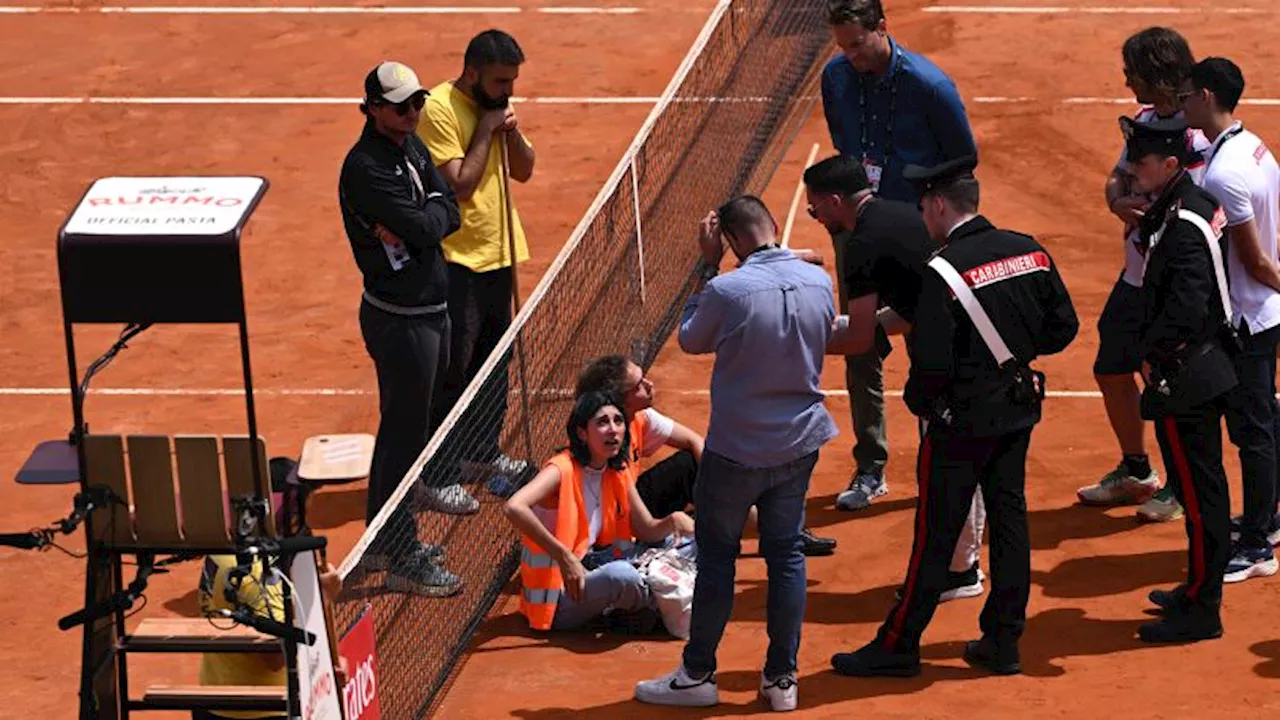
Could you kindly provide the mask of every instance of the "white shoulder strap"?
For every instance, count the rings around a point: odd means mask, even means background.
[[[1003,365],[1014,357],[995,328],[986,312],[968,285],[952,265],[938,254],[928,262],[929,266],[936,271],[951,288],[998,364]]]
[[[1229,291],[1221,249],[1218,238],[1218,234],[1214,231],[1206,220],[1199,215],[1184,208],[1178,210],[1178,217],[1191,223],[1197,227],[1204,236],[1208,245],[1214,267],[1217,284],[1224,314],[1225,322],[1231,324],[1232,314],[1229,297]]]

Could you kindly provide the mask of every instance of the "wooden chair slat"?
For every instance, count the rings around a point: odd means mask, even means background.
[[[199,546],[231,546],[225,509],[226,505],[222,485],[217,438],[212,436],[175,436],[174,441],[182,515],[183,532],[188,544]]]
[[[268,500],[268,508],[265,527],[259,531],[263,536],[275,537],[274,509],[270,504],[271,490],[270,476],[264,442],[259,437],[251,451],[250,439],[246,436],[225,436],[223,440],[224,462],[227,481],[227,491],[229,498],[247,495],[260,495]],[[251,457],[256,459],[260,466],[260,485],[255,486]]]
[[[172,464],[173,460],[169,436],[132,435],[127,438],[128,457],[135,509],[134,523],[138,542],[143,544],[182,545],[184,541],[180,528],[175,495]]]
[[[123,437],[116,435],[87,435],[83,438],[86,460],[86,482],[91,485],[105,485],[118,495],[126,504],[112,503],[108,507],[95,510],[92,514],[96,540],[129,546],[136,541],[130,515],[130,495],[127,481]]]

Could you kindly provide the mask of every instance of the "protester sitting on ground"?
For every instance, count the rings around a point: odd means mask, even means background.
[[[620,400],[599,391],[579,395],[566,426],[569,447],[550,458],[540,472],[506,502],[505,515],[521,534],[522,554],[520,570],[522,585],[520,610],[536,630],[570,630],[582,628],[610,609],[625,612],[653,609],[648,586],[630,559],[636,553],[635,540],[657,543],[674,534],[693,535],[694,522],[684,511],[673,512],[661,520],[655,520],[636,489],[634,467],[629,463],[631,439]]]
[[[653,408],[654,386],[639,365],[621,355],[608,355],[592,360],[578,376],[575,392],[579,396],[588,392],[605,392],[621,399],[631,439],[631,465],[638,469],[641,458],[652,456],[664,446],[674,448],[676,452],[639,474],[636,484],[640,497],[655,518],[662,518],[676,511],[693,509],[694,488],[704,445],[704,437]],[[836,540],[816,537],[806,527],[801,533],[804,554],[808,556],[830,555],[836,547]],[[753,507],[748,520],[749,525],[754,524],[756,515]]]

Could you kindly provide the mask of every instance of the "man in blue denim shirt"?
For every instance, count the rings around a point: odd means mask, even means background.
[[[698,577],[695,585],[690,635],[681,666],[667,676],[637,684],[636,699],[662,705],[709,706],[719,702],[715,681],[716,649],[730,617],[734,594],[735,562],[740,550],[742,530],[752,504],[757,506],[761,553],[766,560],[770,585],[767,624],[770,643],[759,691],[776,711],[794,709],[797,700],[796,663],[806,596],[806,573],[801,538],[807,489],[820,447],[838,434],[818,384],[835,317],[832,284],[825,271],[776,246],[777,225],[760,199],[748,196],[730,201],[703,221],[700,239],[703,255],[702,286],[685,305],[678,338],[682,349],[691,354],[717,354],[711,384],[711,417],[695,492]],[[722,233],[740,262],[737,271],[716,278],[723,251]]]
[[[903,178],[903,169],[910,164],[928,167],[977,153],[964,107],[954,82],[931,61],[898,45],[888,33],[881,0],[828,0],[828,19],[841,54],[826,64],[821,81],[824,113],[835,149],[862,162],[872,189],[881,198],[917,205],[920,197],[913,184]],[[874,350],[845,358],[846,379],[855,430],[854,471],[848,488],[837,501],[838,510],[860,511],[889,491],[883,475],[888,456],[885,415],[882,360],[890,345],[882,334]],[[844,246],[833,237],[836,267],[843,267]],[[847,294],[842,277],[838,285],[839,308],[847,308]]]

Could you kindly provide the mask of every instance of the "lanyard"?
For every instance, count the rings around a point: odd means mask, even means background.
[[[1210,154],[1205,164],[1205,171],[1207,171],[1212,162],[1217,156],[1222,147],[1227,141],[1243,132],[1244,128],[1242,123],[1237,122],[1232,128],[1222,133],[1219,137],[1212,145]]]
[[[889,68],[890,82],[890,99],[887,117],[885,123],[885,137],[883,161],[886,165],[892,152],[893,125],[896,113],[896,106],[902,58],[900,49],[895,45],[893,49],[893,59]],[[859,106],[861,119],[860,126],[861,133],[860,148],[861,158],[864,162],[868,158],[869,141],[869,126],[866,85],[868,81],[864,78],[859,84]]]
[[[420,175],[417,169],[416,164],[418,157],[416,153],[407,140],[404,149],[405,153],[406,165],[411,182],[411,191],[415,204],[420,203],[426,195],[425,189]]]

